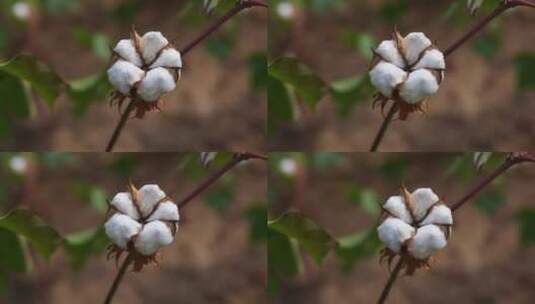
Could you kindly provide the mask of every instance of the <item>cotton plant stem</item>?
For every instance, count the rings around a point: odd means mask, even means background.
[[[380,143],[382,140],[394,116],[397,110],[397,105],[394,103],[390,109],[381,126],[373,142],[370,152],[376,152]]]
[[[258,0],[250,0],[248,1],[241,1],[228,12],[216,21],[199,35],[199,36],[180,50],[181,56],[183,57],[208,37],[216,31],[229,20],[243,10],[254,7],[269,7],[265,2]],[[123,113],[119,122],[115,129],[111,138],[106,148],[106,152],[111,152],[113,149],[115,144],[122,132],[127,121],[135,107],[135,100],[132,99]]]
[[[535,2],[531,2],[527,0],[508,0],[502,2],[493,12],[479,21],[467,32],[457,40],[448,47],[443,53],[445,57],[449,56],[461,46],[478,33],[487,25],[496,18],[502,14],[509,9],[519,6],[531,7],[535,8]],[[389,113],[385,118],[372,146],[373,147],[369,150],[373,152],[376,151],[383,138],[394,115],[394,113]]]
[[[110,304],[126,272],[126,271],[133,261],[133,257],[130,253],[128,255],[123,262],[118,273],[117,274],[113,283],[108,293],[104,302],[104,304]]]
[[[461,207],[481,191],[487,187],[490,183],[503,174],[509,169],[514,166],[521,163],[530,162],[535,163],[535,155],[525,152],[515,152],[510,154],[504,162],[490,174],[472,186],[459,200],[452,204],[450,208],[452,212]],[[378,303],[385,303],[394,282],[399,274],[399,270],[403,265],[403,258],[400,258],[396,267],[390,276],[382,292]]]

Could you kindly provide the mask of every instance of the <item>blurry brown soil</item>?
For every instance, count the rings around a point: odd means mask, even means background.
[[[127,273],[113,303],[219,303],[230,304],[265,303],[264,287],[265,275],[265,246],[250,244],[248,224],[242,219],[242,213],[246,208],[262,201],[266,195],[265,164],[253,161],[234,170],[235,186],[233,201],[230,208],[220,214],[205,205],[197,198],[181,211],[181,220],[174,244],[163,248],[159,266],[148,266],[140,273]],[[105,189],[109,195],[124,190],[127,179],[111,174],[107,168],[116,155],[79,154],[79,165],[72,165],[63,170],[52,172],[41,172],[38,181],[24,202],[24,207],[34,210],[63,235],[94,227],[103,221],[103,215],[79,199],[70,189],[72,181],[81,178]],[[48,264],[40,261],[32,272],[11,279],[8,294],[8,303],[27,304],[41,303],[45,304],[102,303],[117,271],[114,261],[107,261],[104,254],[92,256],[84,269],[78,273],[71,271],[64,253],[59,249]],[[180,160],[180,154],[160,154],[137,155],[140,165],[135,170],[131,180],[138,186],[148,183],[158,183],[168,194],[174,190],[173,198],[180,199],[195,186],[174,167]],[[90,167],[82,165],[92,163]]]
[[[499,208],[494,216],[488,216],[476,209],[469,203],[455,213],[453,234],[446,248],[437,254],[430,271],[420,270],[413,277],[400,276],[394,286],[387,303],[415,303],[438,304],[459,303],[530,304],[535,298],[535,250],[533,246],[523,249],[519,246],[517,226],[514,218],[515,212],[524,207],[533,206],[535,166],[527,164],[512,169],[506,174],[505,185],[506,203]],[[381,202],[399,192],[399,184],[386,181],[377,169],[385,160],[385,154],[372,155],[361,153],[351,155],[346,165],[309,174],[304,203],[300,210],[319,223],[336,238],[366,229],[374,224],[375,219],[357,206],[351,205],[346,196],[348,186],[357,185],[370,188],[378,193]],[[340,304],[375,303],[389,275],[387,265],[379,265],[379,257],[375,256],[356,263],[352,271],[347,274],[342,273],[336,256],[331,252],[320,269],[310,259],[306,259],[305,273],[297,279],[287,283],[278,299],[274,303]],[[470,185],[453,176],[444,178],[445,161],[450,158],[436,154],[406,154],[409,165],[402,182],[410,189],[425,186],[431,187],[447,203],[460,197]]]
[[[535,92],[517,93],[514,72],[514,58],[519,51],[535,51],[535,15],[531,9],[517,9],[502,18],[504,31],[501,48],[493,59],[487,60],[477,54],[469,43],[448,58],[448,70],[439,92],[428,103],[427,114],[414,114],[405,122],[395,121],[390,127],[380,147],[380,151],[450,151],[471,150],[508,151],[532,148],[535,144],[535,123],[532,116],[535,111]],[[321,77],[328,82],[339,79],[366,73],[369,63],[354,51],[343,45],[339,39],[339,31],[344,28],[371,33],[378,41],[388,37],[393,30],[377,13],[378,4],[385,1],[351,1],[346,10],[321,16],[309,14],[306,21],[306,34],[301,37],[301,46],[298,57],[307,64]],[[328,96],[319,102],[314,113],[294,124],[282,128],[279,134],[270,144],[275,150],[294,151],[306,150],[349,151],[368,151],[383,119],[378,109],[372,110],[372,100],[366,100],[359,104],[347,118],[338,117],[334,103]],[[443,49],[464,33],[463,29],[438,19],[452,1],[411,1],[407,13],[397,26],[403,34],[414,31],[424,31]],[[280,51],[272,56],[291,54],[297,51],[288,49],[285,53]]]
[[[263,9],[252,9],[237,17],[236,45],[226,60],[217,59],[208,53],[202,44],[184,57],[184,69],[177,90],[165,96],[161,113],[148,113],[144,120],[130,119],[114,151],[208,151],[246,149],[264,149],[265,112],[265,93],[253,91],[249,85],[248,56],[257,51],[265,51],[266,39],[265,13]],[[130,24],[121,25],[113,21],[105,9],[109,10],[116,1],[82,1],[81,10],[56,16],[44,16],[38,37],[34,42],[36,55],[50,64],[66,80],[72,80],[104,71],[107,63],[97,59],[91,51],[80,46],[74,39],[71,33],[72,26],[80,26],[108,35],[112,42],[128,35]],[[108,140],[119,119],[117,110],[108,106],[107,100],[95,103],[84,117],[73,116],[71,101],[63,95],[57,102],[55,109],[48,117],[40,119],[36,117],[16,126],[16,146],[2,148],[6,150],[32,150],[103,151]],[[171,39],[176,38],[177,48],[182,47],[194,38],[214,20],[217,16],[203,24],[195,26],[184,26],[178,17],[183,1],[142,1],[143,9],[135,20],[136,29],[141,33],[152,30],[158,30]]]

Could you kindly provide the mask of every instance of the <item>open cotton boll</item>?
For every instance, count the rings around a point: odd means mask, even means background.
[[[182,68],[182,64],[181,55],[177,50],[172,48],[168,48],[168,49],[163,50],[158,59],[150,66],[151,70],[153,68],[161,67],[170,68]]]
[[[420,221],[427,213],[428,209],[434,204],[439,201],[439,197],[433,192],[431,188],[419,188],[412,192],[410,196],[411,205],[414,216],[416,221]]]
[[[145,72],[133,64],[129,62],[123,60],[119,60],[114,64],[112,66],[107,72],[110,83],[120,92],[125,95],[128,95],[134,84],[140,81],[144,77]]]
[[[369,73],[371,82],[384,96],[388,97],[392,97],[392,93],[395,87],[403,82],[407,78],[407,73],[398,67],[393,64],[381,61]]]
[[[166,195],[157,184],[148,184],[141,187],[138,191],[138,201],[143,218],[144,217],[148,216],[153,210],[156,204],[165,198]]]
[[[414,228],[400,219],[389,217],[377,228],[379,238],[388,248],[397,253],[399,253],[402,245],[405,241],[409,239],[413,236],[415,232],[415,228]]]
[[[428,39],[424,33],[419,32],[415,32],[407,35],[403,40],[403,44],[405,52],[405,56],[409,64],[414,64],[424,50],[432,45],[432,42]]]
[[[124,39],[119,41],[114,50],[120,57],[130,62],[139,67],[142,67],[142,61],[131,39]]]
[[[164,94],[172,91],[176,86],[175,80],[168,70],[160,67],[150,70],[147,74],[145,78],[141,83],[138,89],[138,95],[144,100],[150,102],[156,101]]]
[[[437,205],[439,206],[434,206],[433,208],[427,217],[422,221],[421,225],[435,224],[438,225],[451,225],[453,222],[452,214],[451,209],[444,205]]]
[[[173,202],[167,201],[159,204],[159,205],[152,215],[146,220],[148,221],[152,221],[156,220],[165,221],[177,221],[179,220],[179,216],[178,207]]]
[[[163,36],[161,32],[148,32],[143,35],[141,40],[141,44],[142,54],[144,59],[146,63],[152,62],[156,56],[164,47],[168,45],[168,40]]]
[[[138,252],[144,255],[148,256],[154,254],[159,248],[163,246],[168,245],[173,241],[173,237],[171,232],[168,226],[164,223],[160,221],[152,221],[144,226],[142,230],[138,235],[135,241],[135,247]]]
[[[444,56],[442,52],[436,49],[430,49],[432,50],[427,50],[423,57],[420,60],[415,66],[414,69],[420,69],[424,68],[431,69],[436,69],[443,70],[446,68]]]
[[[405,66],[404,60],[397,47],[394,41],[392,40],[385,40],[379,45],[375,51],[382,59],[399,67],[400,68],[404,68]]]
[[[116,210],[136,220],[139,219],[138,211],[137,210],[134,205],[133,201],[132,201],[130,193],[124,192],[120,192],[122,193],[117,193],[110,203]]]
[[[425,69],[421,69],[414,72],[410,73],[407,79],[403,84],[400,89],[400,95],[404,101],[410,104],[416,104],[422,101],[426,98],[432,95],[438,91],[439,87],[437,80],[433,74],[429,71]]]
[[[138,234],[141,229],[141,224],[126,215],[120,214],[115,214],[106,222],[104,226],[106,234],[114,244],[121,248],[125,249],[128,242],[134,235]]]
[[[412,222],[412,218],[410,213],[406,206],[402,197],[400,196],[391,196],[382,207],[392,215],[400,219],[409,224],[413,223]]]
[[[442,232],[440,228],[434,225],[427,225],[418,229],[415,236],[411,240],[408,246],[408,250],[409,254],[415,258],[419,259],[424,260],[428,258],[436,251],[445,247],[447,243],[444,233]]]

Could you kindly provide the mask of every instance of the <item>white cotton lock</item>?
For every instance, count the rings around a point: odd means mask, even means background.
[[[176,50],[172,48],[168,48],[168,49],[163,50],[161,54],[158,58],[150,67],[151,69],[159,67],[174,68],[182,68],[182,62],[180,53]]]
[[[138,91],[138,95],[144,100],[148,102],[152,102],[158,100],[162,95],[171,91],[177,86],[173,77],[167,69],[161,68],[157,68],[149,71],[144,79],[139,86]]]
[[[166,196],[165,192],[156,184],[148,184],[141,187],[138,191],[138,201],[141,212],[143,217],[148,216],[153,210],[157,203],[163,200]]]
[[[453,221],[451,209],[444,205],[439,205],[432,207],[432,209],[428,216],[421,222],[421,225],[435,224],[438,225],[452,225]]]
[[[382,61],[373,68],[370,72],[370,78],[371,82],[383,95],[388,97],[392,97],[392,93],[395,87],[404,82],[407,76],[407,73],[398,67],[393,64]]]
[[[403,45],[407,62],[411,65],[415,63],[418,59],[423,51],[432,46],[432,42],[428,39],[424,33],[418,32],[414,32],[416,33],[411,33],[406,36],[403,40]]]
[[[138,252],[146,256],[154,254],[159,249],[164,246],[169,245],[173,240],[173,236],[168,226],[164,223],[160,221],[152,221],[145,225],[142,230],[138,235],[135,241],[135,247]]]
[[[416,104],[428,97],[434,94],[438,91],[439,87],[437,80],[433,74],[429,71],[425,69],[420,69],[410,74],[406,81],[403,84],[400,89],[400,95],[403,99],[405,101],[410,104]]]
[[[141,229],[142,225],[133,219],[126,215],[120,214],[115,214],[104,224],[105,231],[108,236],[114,244],[123,249],[125,249],[128,243],[132,237],[139,233]]]
[[[168,40],[163,36],[161,32],[148,32],[143,35],[141,42],[142,54],[146,63],[149,63],[153,61],[157,55],[162,49],[168,45]]]
[[[388,217],[378,228],[378,234],[379,238],[388,248],[399,254],[402,244],[413,236],[415,232],[415,228],[401,220],[393,217]]]
[[[139,55],[136,50],[135,46],[131,39],[124,39],[119,41],[114,50],[120,57],[129,62],[141,68],[143,64],[141,59]]]
[[[156,210],[154,212],[147,220],[148,221],[160,220],[161,221],[179,221],[179,217],[178,208],[174,203],[169,201],[165,201],[165,202],[160,203]]]
[[[403,68],[405,67],[405,63],[403,58],[396,46],[396,43],[392,40],[386,40],[382,42],[381,42],[375,51],[381,58],[397,66],[398,67]]]
[[[410,224],[413,222],[412,217],[408,209],[407,209],[402,197],[400,196],[391,196],[383,206],[384,209],[390,214],[402,220],[406,223]]]
[[[431,188],[419,188],[412,192],[410,196],[412,211],[415,217],[415,221],[420,221],[427,213],[428,209],[439,201],[439,197],[435,194]]]
[[[129,94],[132,88],[135,84],[143,79],[145,72],[133,64],[124,60],[120,60],[115,63],[112,66],[107,72],[110,83],[120,92],[125,95]]]
[[[110,203],[116,210],[126,215],[127,215],[133,219],[137,220],[139,219],[139,215],[137,210],[135,207],[131,197],[130,193],[124,192],[120,192],[122,193],[117,193]]]
[[[427,50],[422,58],[418,62],[414,67],[415,70],[420,69],[431,69],[444,70],[446,67],[445,63],[445,59],[443,53],[436,49],[430,49],[432,50]]]
[[[415,258],[422,260],[429,258],[433,253],[445,247],[447,243],[446,239],[444,234],[440,228],[434,225],[427,225],[418,229],[415,236],[410,240],[408,247],[408,252]]]

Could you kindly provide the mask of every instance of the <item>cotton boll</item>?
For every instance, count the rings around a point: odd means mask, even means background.
[[[434,206],[433,208],[427,217],[422,221],[421,225],[435,224],[438,225],[451,225],[453,222],[451,209],[444,205],[437,205],[439,206]]]
[[[145,185],[138,190],[138,201],[143,218],[144,217],[148,216],[153,210],[156,204],[165,198],[166,194],[162,191],[158,185],[154,184]]]
[[[178,221],[179,219],[179,214],[177,205],[170,201],[166,201],[159,204],[159,205],[152,215],[149,217],[147,221],[152,221],[156,220],[165,221]]]
[[[150,70],[147,74],[145,78],[141,83],[138,89],[138,94],[142,99],[146,101],[151,102],[158,100],[160,97],[162,95],[173,90],[176,86],[175,80],[168,70],[160,67]]]
[[[180,53],[175,49],[171,48],[167,48],[169,49],[164,49],[158,58],[150,67],[152,69],[157,67],[174,68],[182,68],[182,62]]]
[[[402,197],[398,196],[391,196],[386,202],[383,206],[384,209],[388,211],[391,215],[396,217],[400,219],[409,224],[413,223],[412,222],[412,218],[409,211],[408,211],[406,206]]]
[[[141,44],[142,54],[144,59],[146,63],[152,62],[160,50],[161,50],[168,45],[168,40],[159,32],[148,32],[143,35],[141,40]]]
[[[141,80],[145,74],[144,71],[139,68],[133,64],[123,60],[119,60],[107,71],[108,77],[111,84],[120,92],[125,95],[128,95],[134,84]]]
[[[141,224],[126,215],[120,214],[115,214],[106,222],[104,226],[106,234],[114,244],[123,249],[125,249],[128,242],[134,235],[138,234],[141,229]]]
[[[171,232],[168,226],[164,223],[160,221],[154,221],[145,225],[142,230],[138,235],[135,241],[135,247],[138,252],[146,256],[154,254],[159,248],[163,246],[168,245],[173,242],[173,237]]]
[[[407,80],[403,84],[400,89],[400,95],[404,101],[410,104],[416,104],[422,101],[426,98],[432,95],[438,91],[439,87],[437,80],[433,74],[429,70],[423,69],[419,69],[409,74]]]
[[[116,210],[136,220],[139,219],[139,216],[136,208],[131,198],[131,194],[127,192],[120,192],[122,193],[117,193],[110,203]]]
[[[114,50],[120,57],[130,62],[139,67],[142,67],[142,61],[140,57],[135,48],[134,44],[131,39],[124,39],[119,41]]]
[[[392,40],[385,40],[379,45],[375,51],[379,56],[386,61],[395,65],[400,68],[404,68],[405,66],[404,60],[397,47],[396,46],[395,42]]]
[[[439,197],[429,188],[419,188],[412,192],[410,199],[413,212],[416,220],[418,221],[422,219],[426,215],[429,208],[434,204],[439,201]]]
[[[392,97],[392,93],[395,87],[403,82],[407,78],[407,73],[398,67],[393,64],[381,61],[369,73],[371,82],[379,91],[383,95],[387,97]]]
[[[425,34],[420,32],[411,33],[406,36],[403,40],[404,49],[406,58],[409,64],[413,64],[419,57],[422,52],[427,48],[432,45],[432,42],[427,38]]]
[[[377,229],[379,238],[388,248],[397,253],[399,253],[402,245],[405,241],[409,239],[414,235],[415,231],[413,227],[401,220],[393,217],[388,217]]]
[[[436,49],[432,49],[427,51],[426,52],[419,62],[415,65],[414,70],[425,68],[430,69],[437,69],[442,70],[446,68],[444,56],[442,52]]]
[[[415,258],[419,259],[424,260],[430,257],[432,253],[436,251],[445,247],[447,243],[444,233],[442,232],[440,228],[434,225],[427,225],[422,227],[417,230],[416,234],[409,243],[408,248],[408,252]]]
[[[12,8],[12,12],[14,16],[22,20],[28,20],[31,14],[32,10],[29,4],[25,2],[19,1],[14,4]]]

